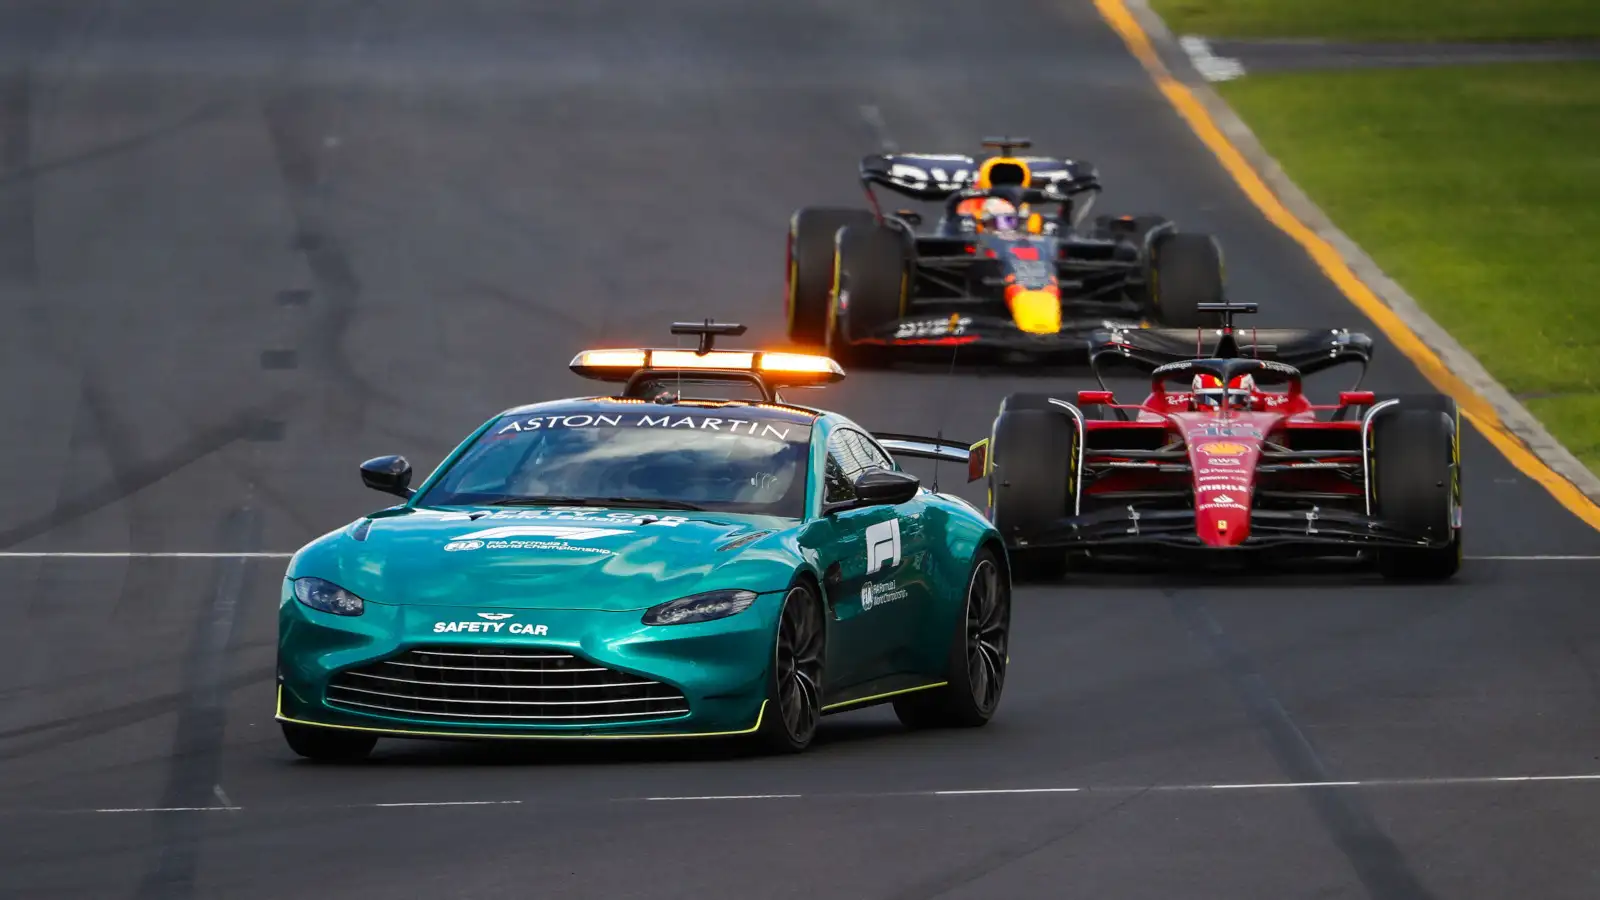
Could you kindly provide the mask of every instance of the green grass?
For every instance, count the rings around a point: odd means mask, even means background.
[[[1592,468],[1600,472],[1600,63],[1550,63],[1254,76],[1218,85],[1222,94],[1315,202],[1549,427],[1553,434]]]
[[[1270,37],[1366,40],[1453,41],[1503,40],[1508,41],[1600,37],[1600,3],[1595,0],[1151,0],[1151,5],[1176,35],[1193,34],[1211,37],[1266,38]]]

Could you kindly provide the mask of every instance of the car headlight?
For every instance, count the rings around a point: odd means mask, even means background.
[[[331,582],[316,577],[304,577],[293,581],[293,588],[296,598],[306,606],[320,611],[343,616],[360,616],[364,610],[364,602],[360,597]]]
[[[641,622],[648,625],[670,625],[703,622],[735,615],[749,607],[757,597],[757,593],[747,590],[717,590],[689,596],[655,606],[645,612]]]

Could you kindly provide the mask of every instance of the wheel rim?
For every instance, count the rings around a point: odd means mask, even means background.
[[[796,743],[808,740],[814,731],[820,716],[821,676],[823,665],[824,628],[816,606],[802,588],[794,588],[786,599],[781,617],[775,659],[777,674],[777,702],[786,732]]]
[[[989,713],[997,705],[1004,685],[1007,663],[1009,631],[1009,599],[1001,583],[998,570],[992,561],[984,559],[976,567],[969,587],[966,611],[966,648],[969,684],[974,702],[982,712]]]

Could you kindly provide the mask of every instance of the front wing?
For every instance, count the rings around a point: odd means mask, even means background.
[[[1054,547],[1067,549],[1169,547],[1227,551],[1265,549],[1350,550],[1392,548],[1420,548],[1433,546],[1427,539],[1398,530],[1376,517],[1340,510],[1252,510],[1250,536],[1237,547],[1217,548],[1204,544],[1197,534],[1193,509],[1143,510],[1124,508],[1103,510],[1062,519],[1035,534],[1012,541],[1014,548],[1032,549]]]

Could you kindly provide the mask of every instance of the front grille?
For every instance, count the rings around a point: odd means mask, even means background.
[[[366,712],[483,724],[577,724],[664,718],[685,714],[690,710],[682,694],[670,686],[605,667],[565,652],[534,648],[470,647],[417,648],[390,659],[336,674],[329,684],[327,699],[331,704]]]

